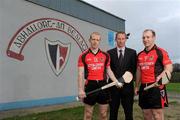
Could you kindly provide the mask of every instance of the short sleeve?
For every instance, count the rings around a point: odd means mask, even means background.
[[[106,67],[110,66],[110,57],[108,53],[107,55],[107,62]]]
[[[137,57],[137,67],[140,67],[140,63],[139,65],[140,61],[140,54],[138,54]]]
[[[84,65],[82,61],[82,54],[81,54],[78,59],[78,67],[83,67]]]
[[[163,58],[163,65],[172,64],[172,62],[169,57],[167,52],[164,50],[162,50]]]

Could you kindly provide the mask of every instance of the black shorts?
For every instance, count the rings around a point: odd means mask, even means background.
[[[108,89],[104,89],[106,90],[102,90],[98,92],[87,95],[86,99],[85,97],[83,101],[85,104],[91,105],[95,105],[96,103],[103,104],[108,104],[110,100],[110,94]],[[91,91],[101,87],[107,84],[106,80],[100,81],[92,80],[88,80],[85,86],[85,92],[87,93]]]
[[[141,84],[139,92],[139,106],[143,109],[158,109],[163,108],[168,106],[168,101],[166,91],[165,85],[163,85],[159,87],[155,87],[151,88],[148,90],[144,91],[144,88],[148,85],[144,84]]]

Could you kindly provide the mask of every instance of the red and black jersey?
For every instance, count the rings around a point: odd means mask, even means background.
[[[78,67],[84,67],[85,75],[85,79],[92,80],[102,80],[106,79],[106,67],[109,66],[110,66],[110,58],[108,54],[104,52],[99,49],[97,53],[95,54],[90,50],[92,49],[88,49],[79,56],[78,65]]]
[[[172,64],[171,60],[169,58],[168,54],[164,49],[160,48],[155,45],[150,51],[146,51],[145,49],[138,54],[138,67],[140,67],[141,75],[141,83],[150,83],[155,82],[156,78],[164,69],[164,65],[171,64]]]

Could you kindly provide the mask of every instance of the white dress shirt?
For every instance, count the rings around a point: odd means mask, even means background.
[[[119,48],[118,46],[117,49],[118,57],[119,59],[120,51],[121,50],[122,50],[122,54],[124,58],[125,48],[126,47]]]

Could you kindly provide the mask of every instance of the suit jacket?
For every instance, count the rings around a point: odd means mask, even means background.
[[[135,75],[137,63],[137,55],[135,50],[125,47],[124,55],[123,58],[122,63],[120,66],[119,62],[117,50],[117,48],[114,48],[107,51],[109,54],[111,59],[110,64],[112,70],[116,78],[118,78],[122,77],[122,76],[125,72],[126,71],[130,71],[133,75],[134,77]],[[133,85],[132,83],[134,82],[131,82],[132,86]]]

